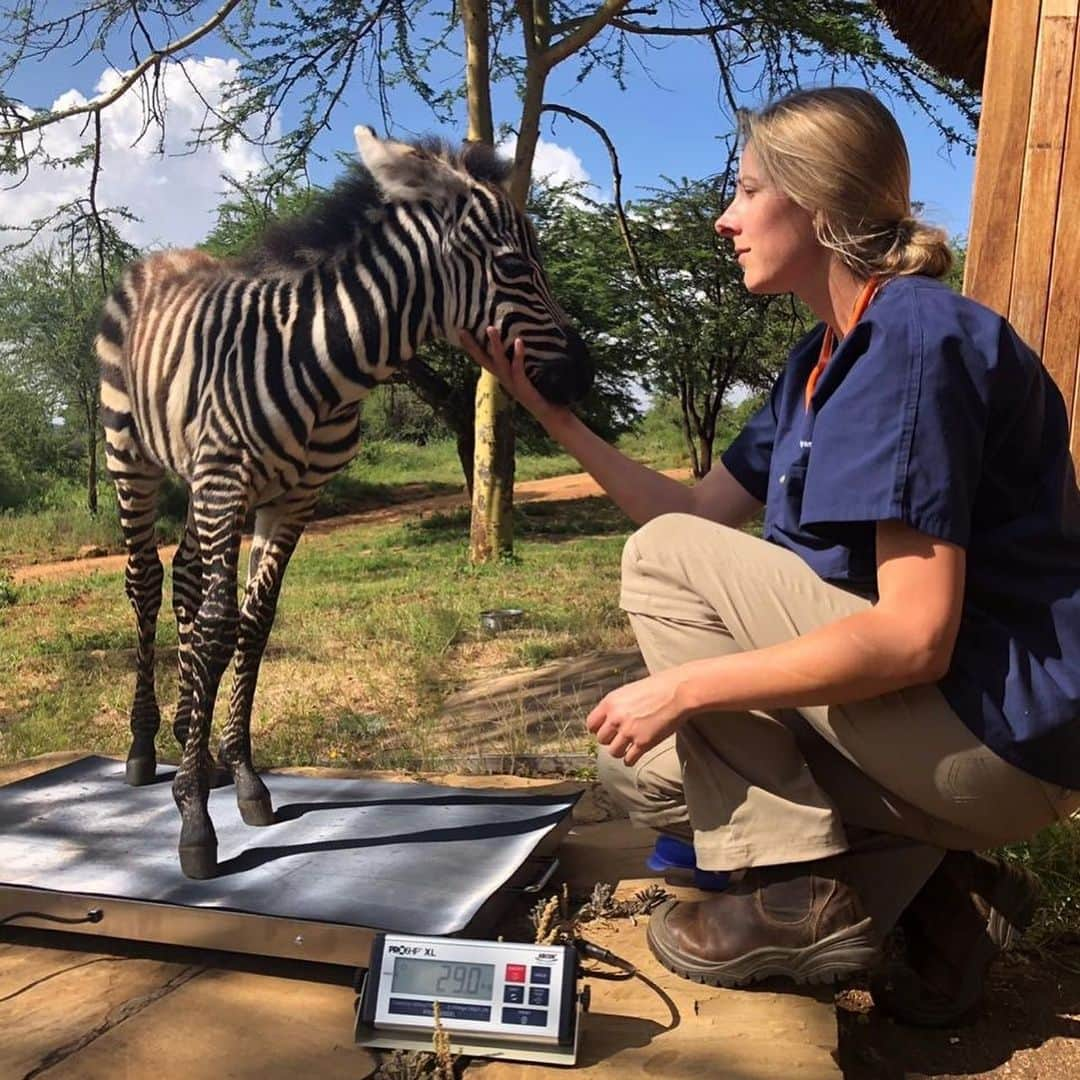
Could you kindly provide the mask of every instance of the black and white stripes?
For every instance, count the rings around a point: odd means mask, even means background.
[[[163,576],[153,536],[158,488],[167,469],[189,486],[189,517],[173,566],[173,604],[179,626],[179,701],[174,731],[184,750],[173,792],[181,813],[180,862],[188,876],[207,877],[216,871],[216,839],[205,805],[213,764],[209,748],[210,720],[221,675],[235,652],[237,664],[229,715],[219,749],[220,762],[233,773],[242,816],[253,825],[273,822],[270,795],[252,767],[249,728],[255,684],[286,566],[323,486],[355,454],[360,400],[376,383],[389,377],[427,339],[498,326],[505,341],[526,340],[528,369],[542,394],[562,403],[583,395],[593,375],[583,344],[548,291],[531,226],[506,198],[500,169],[489,148],[470,146],[455,154],[436,144],[409,145],[376,138],[367,128],[357,128],[358,149],[367,169],[352,172],[310,216],[272,231],[255,255],[244,261],[219,260],[199,251],[164,251],[131,266],[106,304],[97,343],[108,469],[115,480],[129,558],[125,585],[136,613],[139,639],[128,783],[149,783],[156,768],[154,740],[160,720],[154,689],[154,636]],[[256,508],[256,524],[243,603],[236,602],[240,530],[249,509]]]

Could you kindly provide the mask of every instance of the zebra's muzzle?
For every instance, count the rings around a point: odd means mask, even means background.
[[[553,404],[564,405],[581,400],[591,388],[595,374],[594,366],[587,347],[577,331],[567,326],[564,330],[566,341],[566,352],[562,355],[537,361],[529,365],[528,374],[531,380],[544,398]]]

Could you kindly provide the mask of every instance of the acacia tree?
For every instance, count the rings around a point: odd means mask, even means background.
[[[519,90],[521,109],[510,125],[517,131],[512,192],[523,206],[539,133],[548,76],[556,66],[574,58],[578,80],[605,74],[627,89],[633,67],[647,73],[650,47],[671,36],[696,37],[708,44],[716,60],[718,127],[730,131],[738,92],[765,98],[796,85],[804,74],[819,82],[842,77],[885,88],[922,106],[947,140],[971,141],[976,117],[974,95],[959,82],[948,80],[890,45],[879,11],[871,0],[772,0],[766,5],[737,0],[670,0],[635,8],[626,0],[469,0],[450,5],[427,0],[216,0],[216,6],[194,0],[76,0],[61,16],[54,16],[42,0],[25,0],[0,18],[0,170],[18,177],[49,159],[42,130],[75,116],[87,121],[85,144],[73,154],[47,164],[89,166],[87,194],[41,217],[34,227],[88,215],[99,224],[105,211],[98,206],[102,115],[124,95],[140,94],[148,134],[162,131],[168,115],[163,67],[181,63],[213,37],[226,42],[240,57],[239,71],[219,108],[207,103],[206,121],[190,135],[191,146],[246,138],[272,150],[282,180],[304,167],[315,138],[328,127],[353,78],[365,81],[390,127],[395,89],[405,83],[424,98],[440,121],[452,122],[462,101],[467,105],[470,135],[491,139],[496,134],[489,96],[492,83],[511,79]],[[483,558],[509,548],[512,451],[498,452],[509,440],[505,406],[489,380],[480,380],[480,424],[494,451],[478,465],[472,545],[474,557]],[[88,102],[50,109],[18,100],[3,89],[22,65],[53,60],[66,49],[101,54],[122,72],[108,91]],[[929,101],[934,89],[959,108],[969,127],[953,130]],[[279,136],[285,106],[296,112]]]

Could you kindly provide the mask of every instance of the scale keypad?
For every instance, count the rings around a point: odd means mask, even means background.
[[[551,967],[542,965],[507,964],[505,968],[502,1021],[509,1024],[531,1026],[546,1026],[548,1019],[547,1008],[550,1004]],[[508,1008],[504,1006],[523,1006],[526,1002],[526,982],[528,991],[527,1005],[542,1008]]]

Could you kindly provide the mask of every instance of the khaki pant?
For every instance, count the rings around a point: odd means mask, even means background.
[[[765,712],[732,712],[696,716],[630,768],[601,749],[599,776],[638,824],[693,841],[701,869],[723,870],[829,859],[829,871],[859,889],[880,933],[887,932],[939,863],[945,849],[974,850],[1028,837],[1080,807],[1080,796],[1027,775],[983,746],[956,716],[936,686],[926,684],[857,703]],[[743,533],[691,515],[671,514],[650,521],[629,539],[623,555],[621,605],[628,613],[649,670],[655,672],[694,659],[765,647],[793,638],[870,606],[870,600],[822,581],[797,555]]]

